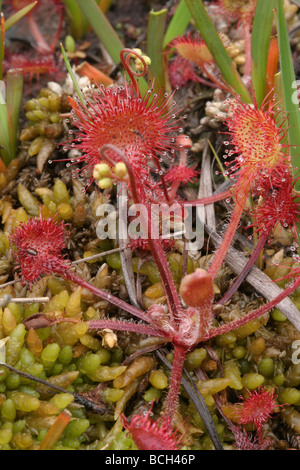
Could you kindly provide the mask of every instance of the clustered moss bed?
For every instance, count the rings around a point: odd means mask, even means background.
[[[71,81],[63,76],[62,83],[44,81],[35,93],[30,87],[31,98],[23,97],[23,109],[19,132],[19,152],[5,172],[0,172],[0,220],[0,450],[137,450],[138,446],[126,428],[134,416],[152,411],[154,421],[162,415],[170,379],[173,351],[171,344],[165,344],[159,349],[165,361],[156,352],[160,345],[159,339],[140,334],[108,330],[90,331],[87,322],[106,318],[133,321],[130,315],[74,283],[55,275],[44,276],[30,287],[21,283],[10,236],[19,224],[40,216],[65,222],[67,231],[65,255],[82,278],[130,303],[119,252],[105,254],[119,245],[111,240],[98,240],[96,229],[100,218],[96,208],[107,202],[117,205],[117,190],[114,186],[104,190],[89,184],[75,164],[78,150],[69,146],[74,130],[70,116],[71,107],[68,97],[76,94]],[[241,433],[239,443],[233,427],[241,423],[240,403],[263,390],[272,390],[276,401],[270,418],[265,401],[264,442],[257,441],[257,427],[246,423],[245,428],[252,440],[252,449],[299,449],[300,417],[300,368],[295,341],[300,341],[300,333],[277,308],[237,329],[200,344],[186,356],[185,377],[189,376],[204,399],[223,449],[247,448]],[[226,113],[223,91],[204,90],[195,84],[177,91],[177,99],[186,114],[185,131],[196,137],[203,132],[217,148],[221,141],[219,132]],[[182,450],[213,450],[214,446],[209,433],[187,389],[181,386],[178,411],[174,423]],[[149,252],[137,250],[133,252],[132,264],[140,289],[140,296],[145,310],[153,305],[167,302],[159,272]],[[225,306],[214,306],[219,319],[213,319],[213,326],[234,320],[257,308],[266,301],[245,282]],[[269,277],[274,280],[287,275],[294,263],[289,232],[282,230],[280,239],[269,246],[262,264]],[[184,258],[183,242],[176,241],[166,256],[177,288],[181,281]],[[213,252],[207,236],[201,251],[187,259],[187,273],[192,273],[198,268],[206,268]],[[214,281],[216,303],[227,291],[235,275],[224,263]],[[237,67],[243,67],[245,58],[242,46],[238,41],[230,48]],[[195,143],[190,158],[198,166],[203,145],[201,139]],[[215,204],[219,221],[226,222],[228,203]],[[50,319],[49,325],[38,328],[31,323],[39,313]],[[124,26],[129,42],[137,39],[141,30]],[[179,187],[182,195],[193,194],[198,184]],[[300,292],[298,287],[291,297],[296,307],[300,307]],[[81,88],[88,91],[89,79],[80,77]],[[222,176],[214,176],[216,185],[222,182]],[[20,304],[13,301],[15,297],[26,299]],[[221,175],[215,162],[213,173]],[[283,288],[289,281],[276,282]],[[244,214],[244,226],[250,222]],[[42,297],[47,297],[48,301],[38,301]]]

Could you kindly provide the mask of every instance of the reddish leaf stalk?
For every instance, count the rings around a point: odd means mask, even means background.
[[[264,232],[259,239],[256,246],[247,263],[230,288],[218,303],[218,304],[223,305],[230,299],[239,287],[248,274],[258,258],[263,249],[265,244],[267,241],[269,236],[269,232]]]
[[[181,379],[184,363],[186,356],[187,352],[186,348],[183,348],[175,344],[174,351],[174,357],[172,365],[172,372],[170,380],[168,394],[166,399],[165,406],[164,418],[172,421],[175,415],[177,409]]]
[[[144,76],[147,70],[147,65],[143,57],[135,52],[131,49],[127,48],[125,48],[121,51],[120,56],[120,58],[125,70],[126,70],[130,78],[131,82],[134,87],[135,92],[137,97],[140,97],[140,92],[139,90],[137,78],[142,77]],[[134,57],[138,58],[140,62],[142,65],[142,70],[138,72],[132,69],[132,68],[130,64],[130,60]]]
[[[179,166],[186,167],[187,165],[187,154],[188,148],[192,148],[192,143],[191,139],[186,136],[180,136],[178,137],[177,138],[177,144],[179,148]],[[180,185],[180,181],[173,181],[168,193],[168,199],[172,201],[174,200]]]
[[[236,329],[244,325],[250,321],[259,317],[265,314],[279,303],[288,296],[294,292],[294,290],[298,288],[300,284],[300,277],[298,277],[293,284],[289,286],[284,290],[276,297],[263,306],[257,309],[234,321],[218,327],[211,329],[208,334],[201,339],[204,341],[223,334]]]
[[[96,296],[101,298],[124,310],[138,318],[146,322],[149,322],[149,319],[146,314],[142,311],[106,291],[100,289],[94,286],[77,275],[73,271],[69,270],[62,274],[58,269],[56,274],[60,274],[66,278],[78,285],[89,290],[91,292]]]
[[[89,323],[89,328],[93,330],[99,330],[108,328],[109,329],[118,329],[121,331],[129,331],[147,335],[155,337],[164,338],[167,343],[170,339],[159,330],[153,327],[148,325],[144,325],[140,323],[127,323],[123,321],[109,320],[103,320],[91,320]],[[149,321],[149,318],[146,320]]]
[[[188,205],[195,204],[201,204],[206,205],[221,201],[232,197],[232,194],[231,190],[227,190],[217,194],[213,194],[213,195],[198,199],[185,201],[180,201],[181,204],[185,205],[190,204]]]
[[[227,252],[230,246],[235,235],[237,229],[240,222],[241,217],[243,213],[248,196],[248,191],[243,191],[239,193],[240,198],[236,203],[234,209],[230,222],[224,237],[221,245],[216,253],[208,271],[213,280],[218,273],[218,272],[225,258]]]
[[[117,154],[118,156],[126,165],[130,181],[130,186],[133,199],[135,203],[144,203],[144,211],[141,211],[140,218],[141,224],[148,236],[148,242],[155,262],[159,271],[168,302],[170,314],[174,317],[175,320],[178,320],[178,316],[181,309],[181,305],[168,263],[163,249],[158,238],[158,234],[154,234],[154,228],[151,222],[151,213],[146,205],[145,206],[146,198],[141,187],[139,192],[138,192],[134,173],[128,160],[124,154],[118,148],[111,144],[106,144],[100,150],[100,154],[102,158],[108,160],[107,157],[106,151],[111,150]],[[140,194],[143,194],[143,200],[141,200]]]

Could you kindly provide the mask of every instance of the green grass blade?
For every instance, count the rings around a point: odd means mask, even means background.
[[[163,49],[174,39],[179,35],[183,35],[184,34],[191,19],[191,14],[186,4],[185,0],[181,0],[168,26],[164,37],[163,44]]]
[[[36,1],[30,4],[19,10],[14,14],[8,18],[5,22],[5,32],[7,31],[15,24],[27,14],[35,7],[38,2]]]
[[[111,58],[115,64],[120,64],[120,52],[124,49],[124,45],[107,19],[105,15],[101,10],[95,0],[73,0],[76,1],[85,16],[92,27],[95,33],[98,37],[107,51]],[[141,93],[145,93],[148,89],[148,85],[142,76],[139,80],[139,88]]]
[[[276,6],[276,0],[258,0],[253,24],[251,45],[252,67],[252,81],[255,93],[255,96],[259,106],[260,106],[265,96],[266,86],[266,74],[269,48],[273,19],[273,11]]]
[[[4,148],[0,148],[0,154],[3,161],[6,166],[7,166],[11,159],[10,151],[9,130],[8,118],[6,105],[4,104],[0,104],[0,146]]]
[[[243,101],[249,103],[251,102],[251,98],[246,88],[243,83],[242,79],[237,70],[235,65],[232,61],[225,48],[204,7],[202,0],[185,0],[186,3],[195,22],[195,25],[199,31],[222,74],[224,79],[231,88],[239,95]]]
[[[283,0],[277,0],[277,13],[275,17],[278,31],[279,52],[282,84],[285,110],[288,114],[288,138],[290,147],[289,152],[292,158],[292,162],[295,175],[300,168],[300,122],[299,101],[297,93],[296,82],[290,45],[283,3]],[[297,181],[295,189],[300,190],[300,181]]]
[[[10,142],[9,125],[9,121],[6,103],[5,101],[6,97],[2,94],[0,89],[0,154],[3,161],[6,166],[10,161],[11,157],[10,152]]]
[[[4,16],[2,12],[0,12],[0,80],[2,79],[3,73],[3,64],[5,49],[5,29]]]
[[[94,0],[75,0],[90,24],[93,28],[95,33],[103,44],[115,64],[118,64],[120,61],[120,53],[124,46],[116,33],[104,14],[102,12],[97,4]]]
[[[74,87],[76,90],[78,96],[82,104],[85,106],[85,100],[83,95],[81,91],[69,61],[65,50],[62,44],[60,44],[64,61],[73,83]]]
[[[151,60],[151,66],[149,69],[148,74],[150,79],[155,77],[154,88],[155,92],[158,92],[160,90],[164,90],[165,81],[164,79],[163,46],[162,47],[164,37],[167,13],[166,8],[157,12],[151,11],[149,17],[147,33],[147,55]]]
[[[21,106],[23,89],[23,73],[21,69],[12,69],[7,72],[6,79],[6,100],[7,112],[9,123],[9,131],[10,149],[11,159],[16,158],[17,148],[17,140],[19,124],[19,118]]]
[[[85,16],[83,15],[81,10],[78,4],[73,0],[62,0],[66,8],[67,15],[69,19],[70,31],[75,40],[82,38],[87,31],[89,24]]]

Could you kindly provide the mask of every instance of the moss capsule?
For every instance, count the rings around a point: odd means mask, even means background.
[[[40,400],[37,398],[22,392],[15,391],[10,394],[10,398],[11,398],[15,406],[16,410],[28,413],[32,411],[34,411],[38,409],[40,405]]]
[[[53,192],[54,198],[58,204],[63,203],[69,203],[69,193],[65,183],[61,180],[60,179],[56,179],[53,188]]]
[[[232,352],[235,359],[240,359],[244,358],[246,354],[246,350],[244,346],[240,346],[239,345],[235,346]]]
[[[293,387],[285,387],[279,391],[278,398],[279,402],[283,404],[284,403],[292,405],[294,405],[300,402],[300,391],[297,389]]]
[[[53,404],[56,407],[60,410],[62,410],[64,409],[72,403],[74,399],[74,397],[72,394],[68,393],[57,393],[52,397],[50,398],[49,403]]]
[[[101,359],[100,356],[91,352],[88,352],[88,353],[81,357],[78,362],[78,367],[81,372],[88,375],[93,373],[97,370],[101,363]]]
[[[1,408],[1,419],[5,421],[14,421],[16,417],[16,409],[13,400],[9,398],[7,398],[3,404]]]
[[[41,354],[41,361],[46,371],[50,371],[53,366],[58,358],[60,350],[60,346],[56,343],[52,343],[47,345],[46,345]]]
[[[32,446],[33,440],[32,436],[30,432],[22,432],[14,434],[11,441],[13,446],[17,449],[21,450],[25,450]]]
[[[65,365],[69,365],[72,361],[73,357],[73,351],[71,346],[70,345],[66,345],[61,348],[58,356],[58,360],[61,364]]]
[[[201,365],[204,360],[207,356],[207,351],[203,348],[196,348],[191,352],[187,354],[185,362],[185,367],[190,371],[194,370],[196,368]]]
[[[281,312],[278,308],[275,308],[271,313],[271,315],[272,319],[276,321],[283,322],[287,320],[287,319]]]
[[[237,337],[234,332],[228,332],[216,338],[216,342],[218,346],[223,346],[230,345],[235,343],[237,339]]]
[[[252,374],[251,372],[246,374],[242,377],[242,381],[243,385],[246,389],[253,390],[257,388],[263,384],[265,379],[263,375],[256,373],[253,372]]]
[[[150,372],[149,380],[150,384],[157,389],[162,390],[168,387],[168,379],[164,372],[161,370],[154,370]]]
[[[65,308],[65,312],[66,316],[71,317],[76,317],[81,311],[81,294],[82,290],[80,286],[78,286],[74,292],[72,292],[69,298]]]
[[[121,375],[125,371],[127,367],[125,366],[118,366],[114,367],[104,366],[99,366],[99,367],[94,373],[90,375],[90,378],[94,381],[99,382],[103,382],[107,381],[114,380]],[[119,387],[116,387],[114,384],[114,389]]]
[[[204,397],[208,396],[213,395],[223,390],[231,384],[231,379],[227,378],[217,378],[213,379],[210,379],[202,381],[200,379],[196,384],[199,390]]]
[[[143,375],[152,370],[155,365],[156,361],[152,357],[148,356],[141,356],[136,359],[131,363],[123,374],[117,377],[114,381],[113,386],[116,388],[122,388],[130,384],[134,379]]]
[[[266,345],[265,341],[263,338],[259,337],[252,342],[250,346],[250,350],[254,355],[258,355],[262,354],[265,349]]]
[[[157,387],[151,387],[144,393],[143,398],[144,400],[149,403],[155,401],[159,401],[162,395],[162,391],[161,390],[156,388]]]
[[[15,373],[10,373],[7,378],[5,384],[6,382],[6,387],[10,390],[17,390],[20,384],[20,375]]]
[[[6,359],[8,364],[13,365],[19,360],[20,356],[21,350],[23,346],[25,339],[26,332],[25,327],[23,324],[18,324],[11,332],[8,340],[6,344]]]
[[[108,387],[102,392],[101,397],[102,400],[108,403],[112,403],[117,402],[124,396],[124,390],[120,389],[116,389]]]
[[[77,438],[83,434],[88,428],[90,424],[88,420],[86,419],[74,419],[69,422],[65,431],[65,433],[66,437]]]
[[[11,440],[13,435],[12,430],[8,429],[0,429],[0,445],[3,446],[8,444]]]
[[[229,386],[233,389],[240,390],[243,388],[243,384],[241,378],[241,374],[239,366],[237,361],[235,360],[229,360],[231,361],[227,361],[224,365],[224,374],[225,378],[229,378],[231,382]]]
[[[59,218],[66,221],[70,221],[73,217],[73,210],[70,204],[66,203],[61,203],[57,205],[57,209],[59,216]]]
[[[273,358],[269,357],[265,357],[259,362],[258,367],[258,373],[262,375],[267,378],[272,377],[274,372],[275,366]]]

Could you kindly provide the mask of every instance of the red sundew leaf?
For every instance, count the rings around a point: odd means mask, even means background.
[[[262,387],[257,388],[259,389],[249,392],[248,398],[244,399],[238,412],[240,424],[245,424],[252,423],[256,427],[258,434],[260,443],[262,440],[262,436],[263,426],[270,418],[274,412],[278,409],[278,405],[276,401],[277,395],[274,389],[270,389]]]
[[[179,436],[177,432],[172,429],[172,426],[170,421],[162,419],[155,421],[150,417],[152,411],[151,407],[146,414],[140,413],[132,417],[130,424],[123,415],[122,417],[123,425],[132,436],[139,450],[179,450],[181,438]]]
[[[184,165],[173,166],[166,174],[165,177],[165,181],[169,183],[176,182],[178,182],[186,184],[189,182],[193,182],[194,178],[198,176],[199,172],[192,168],[187,167]]]
[[[218,0],[217,3],[220,8],[220,13],[226,17],[230,16],[233,19],[247,21],[251,21],[256,9],[257,0]]]
[[[154,194],[156,186],[150,170],[149,159],[155,164],[155,171],[160,174],[159,155],[172,155],[175,151],[176,146],[174,136],[174,132],[178,130],[178,123],[176,119],[176,110],[168,111],[172,101],[173,95],[154,94],[151,86],[143,97],[135,95],[132,87],[125,81],[125,85],[106,88],[102,87],[97,88],[86,101],[85,104],[69,99],[74,117],[74,125],[79,129],[72,143],[66,145],[78,148],[83,154],[73,163],[85,163],[81,171],[93,173],[93,167],[101,161],[99,150],[106,145],[113,145],[123,152],[132,167],[137,186],[142,185]],[[106,152],[113,164],[120,160],[116,152],[110,150]]]
[[[234,149],[226,153],[230,156],[236,154],[233,164],[227,172],[238,178],[238,186],[242,187],[252,183],[259,186],[259,181],[269,178],[278,180],[283,177],[288,166],[288,160],[287,149],[285,143],[286,130],[280,125],[276,125],[275,120],[276,114],[274,102],[266,102],[263,110],[258,108],[257,101],[252,106],[244,104],[237,100],[231,104],[230,116],[225,122],[228,128],[228,133],[231,137],[231,141],[224,141],[225,145],[233,144]],[[228,166],[227,161],[224,165]]]
[[[29,222],[21,223],[13,233],[10,239],[11,243],[17,248],[16,256],[17,262],[21,269],[22,278],[24,282],[28,282],[30,285],[44,275],[60,271],[63,273],[68,271],[71,262],[63,258],[62,251],[65,247],[65,230],[63,222],[57,223],[54,218],[43,219],[41,215],[38,217],[32,218]]]
[[[170,46],[175,48],[176,52],[182,57],[192,62],[201,68],[205,64],[212,62],[214,60],[206,44],[199,34],[188,33],[187,35],[178,37],[171,42]]]

